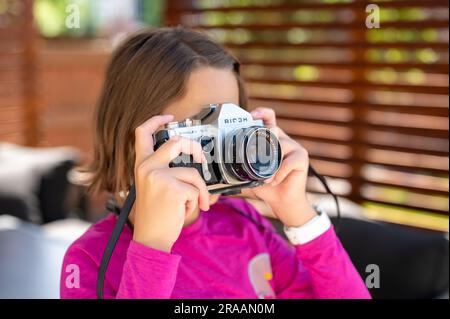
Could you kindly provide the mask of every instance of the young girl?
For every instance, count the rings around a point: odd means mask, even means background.
[[[107,71],[105,83],[96,115],[95,148],[94,160],[90,170],[92,177],[90,188],[93,192],[108,191],[122,204],[124,195],[134,181],[136,185],[136,202],[111,258],[105,279],[104,294],[106,298],[370,298],[368,291],[334,232],[326,213],[316,211],[307,201],[305,187],[308,168],[308,155],[305,149],[277,127],[275,115],[271,109],[257,108],[251,112],[254,119],[260,119],[278,135],[283,152],[283,162],[278,172],[262,186],[242,191],[246,195],[264,201],[284,225],[291,244],[277,234],[272,226],[252,206],[242,199],[209,195],[204,181],[194,168],[169,168],[168,163],[181,152],[189,154],[198,162],[204,160],[200,144],[184,138],[172,138],[154,152],[152,134],[168,122],[179,121],[196,114],[207,104],[229,102],[245,107],[247,102],[237,60],[222,47],[200,33],[178,27],[148,30],[130,37],[115,51]],[[101,258],[117,218],[113,213],[95,224],[68,249],[63,264],[61,280],[61,298],[95,298],[97,275]],[[68,270],[78,269],[79,284],[73,285],[73,272]],[[238,212],[240,210],[264,226],[258,225]]]

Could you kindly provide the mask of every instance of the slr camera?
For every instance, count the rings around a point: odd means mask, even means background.
[[[210,193],[216,193],[229,194],[239,192],[241,188],[258,186],[265,180],[273,176],[279,168],[282,160],[282,153],[279,141],[275,134],[265,127],[261,120],[254,120],[249,112],[232,103],[209,104],[199,113],[191,119],[189,118],[181,122],[173,122],[166,124],[164,128],[154,134],[155,150],[172,137],[177,135],[195,140],[201,144],[203,152],[207,160],[206,163],[194,163],[191,155],[181,154],[170,163],[169,167],[192,167],[196,168],[206,183]]]

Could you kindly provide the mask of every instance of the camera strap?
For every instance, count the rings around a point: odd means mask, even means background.
[[[136,191],[134,183],[130,189],[126,199],[122,208],[120,211],[119,215],[104,251],[99,268],[97,282],[97,299],[104,299],[104,285],[105,277],[108,265],[114,249],[120,236],[123,229],[128,220],[128,217],[132,209],[136,196]]]

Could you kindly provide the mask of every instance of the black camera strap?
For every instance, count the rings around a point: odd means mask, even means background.
[[[104,299],[104,285],[105,277],[108,265],[114,249],[119,239],[123,229],[128,220],[128,217],[132,209],[136,196],[136,191],[134,183],[130,189],[118,217],[103,254],[99,268],[97,282],[97,299]]]
[[[117,221],[111,234],[103,254],[98,271],[97,286],[97,299],[104,299],[104,284],[106,273],[110,259],[124,227],[128,220],[129,215],[131,211],[136,198],[136,191],[134,183],[130,189],[124,204],[120,210]],[[331,195],[335,201],[337,214],[337,219],[335,227],[337,233],[338,231],[341,213],[338,196],[332,192],[324,176],[320,175],[310,164],[308,174],[317,177],[318,179],[324,187],[327,193]],[[244,212],[239,210],[236,211],[250,220],[258,226],[265,227],[260,223]],[[230,185],[230,191],[234,192],[237,190]]]

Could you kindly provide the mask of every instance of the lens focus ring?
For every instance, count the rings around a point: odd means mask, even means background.
[[[237,179],[243,181],[258,181],[267,179],[274,175],[279,168],[281,161],[281,148],[278,139],[269,129],[262,127],[249,127],[251,128],[239,129],[234,131],[228,136],[224,144],[225,150],[225,165],[227,172]]]

